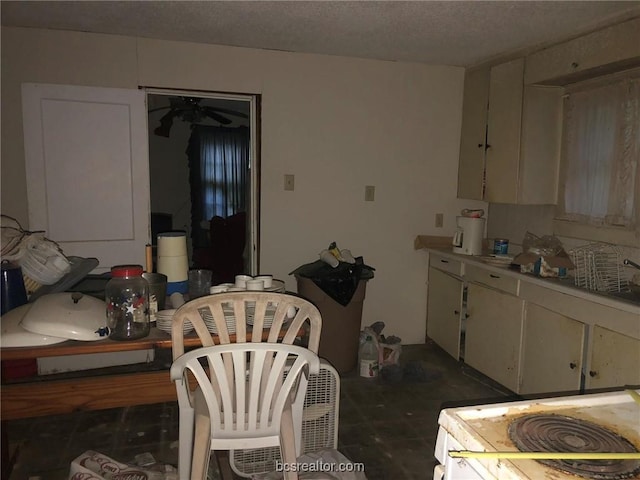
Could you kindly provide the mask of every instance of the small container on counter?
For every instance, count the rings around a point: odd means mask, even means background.
[[[508,239],[494,239],[494,244],[493,253],[497,255],[507,255],[508,253],[509,241]]]
[[[110,338],[116,340],[133,340],[145,337],[150,333],[149,303],[149,283],[142,277],[143,269],[141,265],[119,265],[111,268],[111,278],[105,287],[105,295],[107,322],[110,332]]]

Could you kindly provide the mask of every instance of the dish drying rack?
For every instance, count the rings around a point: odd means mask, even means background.
[[[577,247],[568,251],[575,266],[575,274],[574,283],[578,287],[593,291],[606,292],[615,292],[620,291],[627,286],[628,281],[622,277],[621,252],[616,246],[602,243],[595,243]]]

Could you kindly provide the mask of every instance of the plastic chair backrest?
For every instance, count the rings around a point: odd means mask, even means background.
[[[201,297],[186,303],[174,313],[172,328],[172,347],[174,360],[184,353],[184,339],[183,326],[185,321],[191,321],[203,347],[215,345],[211,333],[217,334],[217,343],[221,344],[251,342],[256,343],[263,342],[291,344],[304,332],[308,339],[307,348],[317,354],[318,350],[322,325],[321,313],[309,300],[290,294],[259,291],[219,293]],[[256,330],[261,335],[252,335]]]
[[[297,389],[302,385],[300,378],[308,365],[308,373],[318,374],[320,362],[318,356],[306,348],[278,343],[246,343],[214,346],[195,349],[183,355],[173,362],[171,369],[171,378],[180,389],[188,389],[187,370],[193,374],[207,406],[211,423],[211,450],[255,448],[280,444],[282,412],[286,409],[290,409],[298,394],[304,395],[304,388]]]

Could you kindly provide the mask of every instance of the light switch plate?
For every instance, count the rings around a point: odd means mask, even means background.
[[[436,213],[435,216],[435,227],[438,228],[442,228],[443,226],[443,213]]]

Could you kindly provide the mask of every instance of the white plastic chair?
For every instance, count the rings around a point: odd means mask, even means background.
[[[241,343],[198,348],[182,355],[173,362],[170,372],[171,378],[176,384],[179,402],[188,402],[193,394],[197,427],[195,440],[198,444],[193,458],[190,479],[206,479],[209,454],[211,450],[228,450],[280,446],[284,463],[291,464],[297,460],[298,454],[295,443],[294,424],[292,405],[306,394],[306,383],[301,380],[319,372],[320,362],[318,356],[307,348],[279,343]],[[195,392],[190,388],[187,372],[191,372],[199,387]],[[298,473],[285,470],[285,479],[298,480]],[[199,454],[207,445],[207,455]]]
[[[209,328],[215,329],[215,341],[220,344],[241,343],[258,343],[262,342],[292,344],[303,335],[307,341],[306,348],[317,355],[319,346],[322,323],[320,312],[312,303],[303,298],[288,294],[269,292],[240,292],[220,293],[198,298],[183,305],[174,314],[172,328],[172,352],[174,361],[184,354],[184,339],[183,326],[186,321],[191,321],[203,347],[214,346],[214,339]],[[186,395],[178,393],[179,415],[179,476],[182,480],[191,478],[192,458],[201,458],[203,451],[210,452],[201,446],[201,437],[207,437],[196,425],[195,411],[196,401],[199,397],[198,388]],[[299,454],[301,436],[300,429],[304,398],[297,398],[292,408],[295,431],[296,448]],[[302,387],[306,389],[306,380],[302,377]],[[198,446],[199,452],[194,452],[194,445]],[[200,426],[207,424],[201,420]],[[257,336],[252,332],[261,332]],[[250,320],[251,326],[246,325]]]

